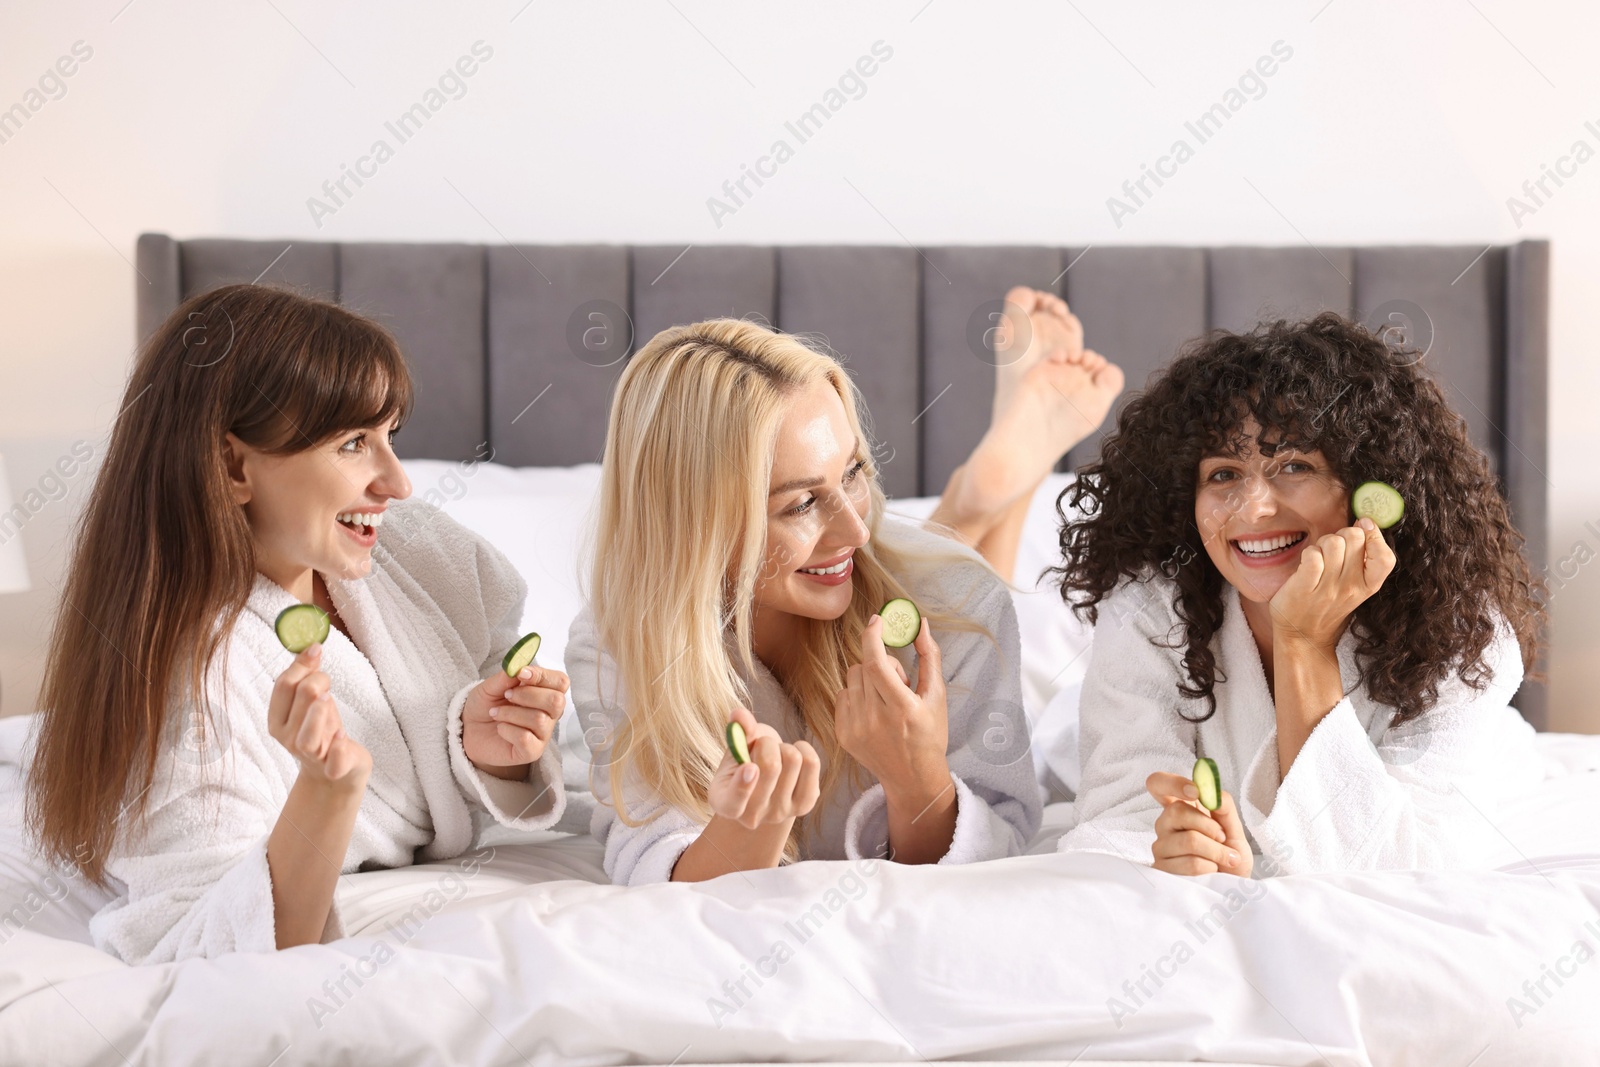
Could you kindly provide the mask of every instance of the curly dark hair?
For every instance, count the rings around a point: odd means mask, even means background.
[[[1396,710],[1395,724],[1417,717],[1436,701],[1440,684],[1456,671],[1475,689],[1487,687],[1491,669],[1484,659],[1501,616],[1515,633],[1530,677],[1543,625],[1542,591],[1522,553],[1522,541],[1485,455],[1469,442],[1465,421],[1450,408],[1438,384],[1420,368],[1418,353],[1392,347],[1357,324],[1329,311],[1301,323],[1271,321],[1241,335],[1218,330],[1191,343],[1123,409],[1096,462],[1086,465],[1057,502],[1063,565],[1053,568],[1063,599],[1092,624],[1099,605],[1123,582],[1171,578],[1176,588],[1172,605],[1185,633],[1166,647],[1183,649],[1184,695],[1208,701],[1202,722],[1215,714],[1219,671],[1210,642],[1223,623],[1223,578],[1204,548],[1195,520],[1198,465],[1206,455],[1238,455],[1246,445],[1267,456],[1284,447],[1321,452],[1346,490],[1369,479],[1394,485],[1406,501],[1403,521],[1383,534],[1397,553],[1397,565],[1381,589],[1352,613],[1362,681],[1373,700]],[[1261,429],[1252,443],[1243,428],[1251,417]]]

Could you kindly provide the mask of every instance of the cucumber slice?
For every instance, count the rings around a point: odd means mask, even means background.
[[[736,721],[732,721],[727,724],[725,732],[727,747],[737,763],[742,765],[750,762],[750,758],[746,735],[743,726]]]
[[[1388,484],[1378,481],[1368,481],[1359,486],[1352,495],[1352,511],[1357,519],[1364,517],[1369,518],[1381,529],[1388,529],[1400,521],[1404,513],[1404,502],[1400,493]]]
[[[541,640],[539,633],[530,633],[517,640],[506,653],[502,661],[502,669],[508,676],[515,678],[521,670],[532,663],[540,646]]]
[[[897,598],[885,604],[879,613],[883,623],[883,642],[887,647],[896,648],[904,647],[913,643],[920,631],[922,617],[917,607],[909,599]]]
[[[298,654],[313,644],[327,641],[331,628],[329,616],[324,610],[313,604],[300,603],[290,606],[277,615],[274,625],[275,632],[283,646],[292,653]]]
[[[1218,769],[1213,759],[1201,758],[1196,761],[1192,773],[1192,779],[1198,791],[1200,804],[1209,811],[1215,811],[1220,808],[1222,791]]]

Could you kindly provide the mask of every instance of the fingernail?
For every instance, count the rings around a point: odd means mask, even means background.
[[[320,655],[322,648],[322,644],[319,642],[309,646],[304,650],[307,654],[314,657]]]
[[[1183,793],[1186,798],[1191,799],[1196,799],[1200,796],[1197,787],[1192,784],[1188,784],[1183,787]]]
[[[492,718],[498,718],[499,714],[499,709],[496,707],[491,707],[489,710],[489,716]]]
[[[757,768],[753,765],[747,765],[741,769],[741,780],[747,784],[752,783],[756,780],[757,774]]]
[[[1225,857],[1228,866],[1237,866],[1239,862],[1239,857],[1237,853],[1231,850],[1228,850]]]
[[[522,680],[528,680],[532,678],[532,673],[531,668],[524,667],[518,674],[518,678]]]

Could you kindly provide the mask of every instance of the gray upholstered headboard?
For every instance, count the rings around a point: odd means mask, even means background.
[[[982,343],[989,314],[1010,285],[1025,284],[1060,292],[1084,322],[1089,344],[1121,364],[1135,389],[1185,341],[1213,328],[1243,329],[1266,315],[1298,317],[1328,308],[1400,332],[1420,349],[1495,465],[1537,573],[1545,566],[1547,527],[1546,427],[1549,245],[1543,241],[1485,248],[1458,246],[1335,248],[722,246],[530,246],[193,239],[146,233],[138,241],[138,329],[141,340],[186,297],[220,284],[260,280],[328,297],[385,322],[401,340],[418,382],[418,408],[399,440],[405,456],[469,459],[488,444],[496,461],[513,465],[567,465],[600,460],[611,391],[628,352],[664,327],[716,316],[757,317],[783,330],[819,335],[846,361],[867,400],[882,453],[885,485],[892,495],[934,495],[982,434],[991,404],[993,372]],[[1543,688],[1529,685],[1517,704],[1537,726],[1546,718]],[[1090,439],[1068,458],[1073,466],[1092,457],[1098,442]]]

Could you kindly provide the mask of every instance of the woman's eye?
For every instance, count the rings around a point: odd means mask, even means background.
[[[1214,482],[1218,482],[1226,480],[1232,476],[1233,472],[1225,469],[1219,469],[1211,473],[1207,480]]]
[[[865,460],[858,460],[847,472],[844,478],[846,484],[853,482],[858,475],[864,468],[865,464]]]
[[[366,435],[365,432],[354,436],[348,440],[341,446],[340,451],[353,453],[359,451],[364,444]]]
[[[809,512],[816,502],[816,497],[813,496],[808,498],[800,504],[789,510],[791,515],[803,515]]]

